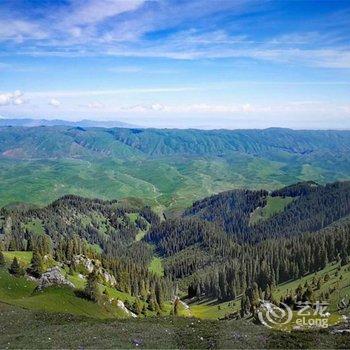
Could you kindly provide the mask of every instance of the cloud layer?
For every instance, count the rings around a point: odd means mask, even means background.
[[[330,68],[350,68],[349,22],[350,12],[348,8],[328,13],[316,19],[312,17],[302,26],[297,21],[295,28],[285,24],[282,7],[267,1],[235,0],[206,1],[202,0],[181,1],[165,0],[154,1],[138,0],[74,0],[66,2],[48,2],[46,6],[40,6],[40,2],[36,2],[31,6],[21,6],[17,9],[7,1],[0,5],[0,40],[8,51],[21,49],[22,54],[54,56],[73,56],[106,55],[120,57],[144,57],[194,60],[199,59],[208,59],[241,58],[270,61],[281,63]],[[270,21],[275,25],[272,31]]]
[[[314,1],[226,0],[49,0],[44,1],[2,0],[0,6],[0,114],[4,116],[64,118],[119,119],[135,124],[159,126],[193,125],[202,123],[232,127],[239,119],[242,127],[312,125],[316,127],[350,127],[349,108],[350,64],[350,2],[334,0]]]

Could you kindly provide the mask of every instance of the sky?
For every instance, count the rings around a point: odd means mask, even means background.
[[[188,128],[250,128],[287,127],[297,129],[350,129],[350,1],[300,0],[151,0],[0,0],[0,118],[23,118],[116,120],[147,127]]]

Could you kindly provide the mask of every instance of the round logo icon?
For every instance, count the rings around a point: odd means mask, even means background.
[[[283,325],[287,324],[292,321],[293,314],[291,308],[287,305],[281,302],[281,307],[277,306],[270,302],[263,302],[258,312],[258,317],[260,322],[268,328],[272,328],[276,325]]]

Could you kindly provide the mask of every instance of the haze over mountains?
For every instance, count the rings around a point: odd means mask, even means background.
[[[15,119],[7,118],[0,118],[0,127],[3,126],[31,127],[40,126],[65,126],[96,127],[102,127],[106,128],[121,127],[121,128],[126,127],[136,127],[136,125],[126,123],[118,121],[98,121],[85,119],[78,121],[72,121],[61,119],[42,119],[20,118]]]

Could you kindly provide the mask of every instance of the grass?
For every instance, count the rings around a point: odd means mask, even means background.
[[[86,282],[86,278],[82,275],[76,272],[75,271],[72,275],[68,274],[67,273],[66,278],[71,282],[72,282],[76,289],[81,290],[82,290],[85,288]]]
[[[135,319],[99,320],[73,315],[48,313],[28,310],[0,303],[1,327],[0,348],[21,349],[75,348],[94,349],[98,348],[109,349],[127,349],[140,347],[146,349],[243,349],[328,348],[347,349],[350,342],[350,334],[332,335],[327,332],[297,332],[287,333],[272,331],[244,320],[234,321],[206,321],[187,318],[178,318],[170,317]]]
[[[109,306],[102,306],[87,300],[77,297],[73,289],[66,287],[49,287],[41,292],[36,292],[36,283],[28,280],[26,277],[13,277],[4,269],[0,269],[0,301],[10,304],[33,310],[40,310],[48,312],[58,312],[91,317],[98,319],[114,318],[119,317],[126,317],[125,313],[120,308]]]
[[[98,254],[101,254],[103,251],[101,247],[97,244],[90,244],[90,246],[93,250],[95,252]]]
[[[333,326],[338,324],[342,321],[341,315],[337,314],[332,314],[328,317],[315,316],[311,314],[312,315],[305,316],[301,316],[295,311],[293,311],[293,315],[291,320],[289,323],[285,324],[278,324],[272,325],[274,329],[279,331],[290,332],[297,327],[303,327],[306,331],[306,329],[314,327],[315,326],[308,326],[308,322],[312,322],[309,324],[314,325],[316,321],[317,322],[321,325],[324,319],[327,323],[327,327]],[[302,326],[299,326],[298,320],[304,322]]]
[[[288,157],[276,156],[276,161],[237,152],[232,152],[224,157],[208,156],[193,156],[189,157],[173,156],[166,156],[151,158],[128,158],[98,157],[94,158],[46,159],[19,160],[3,159],[0,165],[0,180],[2,184],[0,191],[0,207],[15,202],[31,203],[37,205],[44,205],[66,194],[73,194],[96,198],[107,199],[134,197],[143,199],[146,203],[155,207],[174,211],[182,209],[194,201],[215,193],[226,190],[243,187],[273,189],[301,180],[321,179],[320,183],[346,178],[346,174],[327,171],[321,167],[312,166],[313,172],[306,172],[301,160],[295,165]]]
[[[265,207],[261,208],[257,208],[252,214],[250,220],[250,224],[253,225],[260,221],[261,220],[265,220],[278,213],[283,211],[286,206],[294,200],[292,197],[274,197],[268,196],[267,199],[267,203]]]
[[[139,230],[139,231],[136,236],[135,239],[136,242],[140,241],[146,236],[147,232],[147,230]]]
[[[34,234],[41,235],[42,235],[45,233],[43,225],[41,220],[39,219],[34,219],[23,225],[25,229]]]
[[[208,319],[215,320],[220,318],[224,318],[227,315],[239,311],[240,303],[239,299],[233,301],[223,302],[219,302],[216,300],[212,300],[204,299],[199,302],[194,304],[190,304],[191,314],[195,317],[201,319]]]
[[[33,253],[30,251],[7,251],[3,252],[5,259],[6,263],[10,264],[14,258],[15,257],[16,257],[21,265],[23,265],[23,267],[28,267],[30,264],[32,257]]]
[[[149,270],[155,274],[156,275],[160,277],[164,276],[164,269],[163,267],[161,258],[157,257],[153,257],[153,258],[150,263],[149,268]]]
[[[135,222],[138,218],[139,214],[138,216],[138,213],[129,213],[125,214],[127,215],[131,222],[131,223],[135,224]]]

